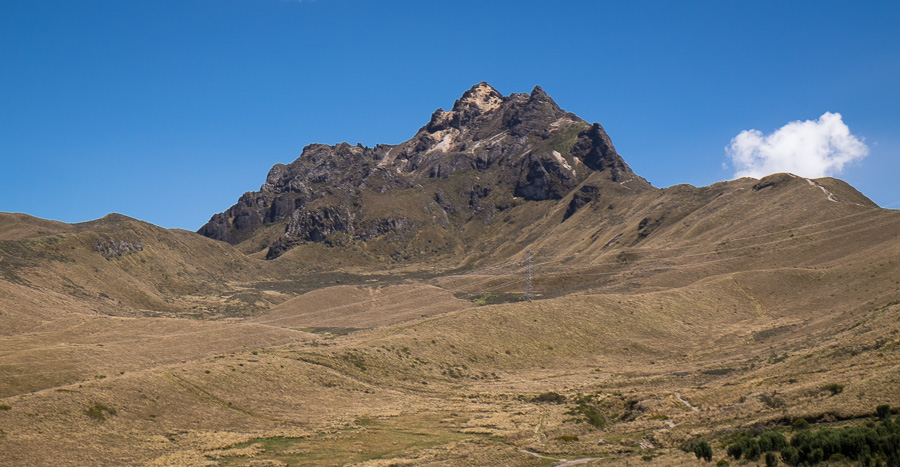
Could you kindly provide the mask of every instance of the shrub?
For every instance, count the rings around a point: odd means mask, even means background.
[[[540,402],[561,404],[566,402],[566,397],[555,392],[547,392],[538,395],[532,398],[532,402]]]
[[[897,424],[890,418],[889,406],[879,406],[876,410],[876,415],[881,417],[878,422],[870,420],[863,426],[835,428],[822,428],[812,432],[809,428],[809,423],[802,419],[797,420],[792,424],[797,431],[788,443],[782,434],[774,431],[765,431],[756,440],[751,432],[745,433],[726,448],[728,454],[736,459],[743,457],[751,462],[757,460],[761,453],[765,453],[765,464],[771,466],[775,452],[780,451],[782,461],[789,465],[815,465],[822,462],[857,463],[867,466],[874,462],[900,466],[900,417]]]
[[[561,435],[555,438],[558,440],[568,442],[578,441],[579,437],[576,435]]]
[[[565,413],[571,415],[576,415],[580,414],[584,416],[587,422],[594,427],[598,429],[604,428],[606,424],[606,418],[595,406],[589,403],[590,396],[582,398],[576,398],[578,405]]]
[[[860,464],[862,466],[868,467],[871,463],[871,455],[867,448],[860,454],[859,458]]]
[[[785,402],[782,398],[777,396],[775,392],[771,394],[765,393],[760,396],[760,400],[765,403],[768,407],[773,408],[780,408],[785,406]]]
[[[890,406],[887,404],[883,404],[876,407],[876,415],[878,419],[887,420],[890,416]]]
[[[693,451],[698,459],[703,459],[708,462],[712,460],[712,449],[708,442],[704,440],[700,440],[695,446]]]
[[[780,451],[788,445],[786,438],[781,433],[773,431],[765,431],[760,437],[759,442],[761,450],[765,452],[772,451]]]
[[[793,421],[792,425],[793,429],[798,431],[801,430],[805,430],[809,428],[809,424],[807,420],[801,418]]]
[[[830,391],[832,395],[836,395],[841,393],[844,389],[844,385],[839,384],[835,383],[830,383],[823,387],[824,390]]]
[[[744,435],[727,448],[727,453],[738,461],[742,455],[748,460],[754,461],[758,460],[760,455],[762,452],[759,442],[754,438]]]
[[[747,439],[744,450],[746,458],[751,461],[757,461],[762,453],[760,446],[757,440],[748,438]]]
[[[795,447],[791,446],[787,446],[781,450],[781,457],[784,462],[789,465],[794,466],[800,464],[800,453]]]
[[[360,354],[349,352],[341,356],[343,359],[363,371],[367,370],[364,357]]]
[[[792,465],[803,463],[812,465],[826,460],[843,462],[847,460],[858,461],[862,465],[870,465],[871,461],[879,462],[883,459],[889,465],[900,465],[900,425],[893,423],[888,416],[879,423],[869,422],[864,426],[848,427],[837,429],[824,428],[814,433],[807,430],[800,432],[793,437],[790,444],[798,451],[798,457]]]
[[[594,406],[587,405],[580,406],[582,414],[583,414],[591,425],[599,429],[605,427],[605,419],[601,413]]]
[[[765,460],[766,464],[767,467],[774,467],[778,465],[778,460],[776,454],[773,452],[767,452],[765,456]]]
[[[85,414],[94,419],[99,421],[103,421],[106,419],[106,415],[116,415],[118,411],[103,404],[95,403],[84,410]]]
[[[728,455],[732,457],[736,460],[740,460],[740,459],[743,454],[743,444],[739,442],[735,442],[727,447],[726,451]]]
[[[807,456],[807,460],[809,464],[813,464],[814,465],[819,463],[824,460],[824,450],[821,448],[816,448],[811,450]]]

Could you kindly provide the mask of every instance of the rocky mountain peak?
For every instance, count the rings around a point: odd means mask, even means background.
[[[468,90],[458,99],[454,103],[452,110],[446,111],[439,109],[433,113],[430,123],[423,128],[427,133],[434,134],[452,129],[459,131],[475,122],[478,118],[501,107],[504,102],[504,97],[495,89],[485,82],[481,82]],[[445,133],[431,139],[438,141],[442,139]]]
[[[482,82],[467,90],[454,104],[452,111],[460,112],[475,111],[481,114],[499,108],[503,101],[503,95],[486,82]]]
[[[554,115],[565,113],[549,95],[539,86],[535,86],[529,96],[528,104],[531,109],[539,111],[543,113]]]
[[[538,103],[546,106],[554,111],[560,110],[559,106],[556,103],[540,86],[535,86],[529,96],[529,102],[533,105],[538,105]]]
[[[496,214],[524,202],[563,199],[588,180],[619,184],[630,183],[633,190],[644,190],[650,185],[633,173],[617,152],[600,124],[590,124],[561,108],[539,85],[529,93],[504,95],[483,81],[466,91],[447,112],[439,108],[411,139],[398,145],[363,146],[310,144],[292,163],[273,166],[259,192],[245,193],[230,210],[216,215],[200,230],[200,234],[237,244],[252,240],[255,245],[249,250],[268,247],[270,259],[303,242],[321,242],[331,246],[374,241],[390,237],[392,242],[407,243],[422,229],[431,229],[443,245],[475,219],[490,226]],[[284,224],[283,235],[272,239],[272,224]],[[257,238],[260,231],[269,232],[270,237]],[[381,199],[390,196],[390,203]]]

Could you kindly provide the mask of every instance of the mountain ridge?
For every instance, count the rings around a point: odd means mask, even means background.
[[[483,81],[465,92],[448,112],[438,108],[412,138],[398,145],[354,146],[344,143],[333,145],[309,144],[293,163],[273,165],[259,191],[245,193],[234,206],[210,219],[197,233],[237,245],[252,237],[256,231],[284,223],[283,233],[269,236],[244,250],[250,252],[267,249],[266,258],[273,259],[300,243],[318,242],[333,246],[372,241],[385,236],[409,237],[411,231],[429,227],[438,237],[453,237],[483,211],[505,211],[520,199],[526,201],[561,200],[598,171],[609,182],[627,184],[637,191],[651,186],[631,170],[599,123],[590,124],[561,108],[537,85],[531,93],[504,96]],[[435,213],[432,220],[416,214],[397,216],[365,204],[366,194],[388,194],[393,196],[415,198],[414,202]],[[412,194],[426,184],[425,193]]]

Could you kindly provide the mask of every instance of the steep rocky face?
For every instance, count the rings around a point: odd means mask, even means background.
[[[236,204],[223,213],[216,214],[199,231],[201,235],[235,244],[245,241],[258,228],[292,219],[302,220],[308,218],[310,225],[324,227],[315,221],[316,217],[335,218],[337,214],[309,207],[314,201],[336,195],[350,199],[366,186],[366,181],[372,178],[376,162],[382,159],[390,146],[381,145],[369,148],[342,143],[334,146],[313,144],[306,147],[299,158],[290,164],[277,164],[271,169],[259,192],[245,192]],[[387,175],[394,187],[402,186],[402,181],[389,174],[380,173],[375,178]],[[306,237],[319,238],[311,226],[305,234],[298,234],[297,238]],[[290,231],[298,232],[296,227]]]
[[[484,82],[465,92],[449,111],[438,109],[412,139],[398,145],[352,146],[344,143],[333,146],[318,144],[307,146],[295,162],[273,166],[259,192],[246,192],[231,209],[213,216],[198,232],[203,235],[236,244],[246,241],[261,229],[280,224],[285,225],[279,236],[252,248],[268,248],[267,258],[274,258],[302,242],[320,242],[331,246],[373,241],[390,235],[393,241],[408,241],[414,231],[427,227],[438,228],[438,235],[452,235],[474,220],[491,223],[494,214],[522,201],[531,202],[563,199],[589,177],[614,183],[630,183],[635,191],[650,188],[644,180],[636,176],[616,151],[608,135],[598,123],[590,124],[561,109],[539,86],[530,93],[504,96]],[[583,189],[578,199],[569,208],[575,210],[585,195]]]

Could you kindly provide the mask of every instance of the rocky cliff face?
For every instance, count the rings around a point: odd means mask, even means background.
[[[307,146],[295,162],[273,166],[259,192],[246,192],[231,209],[213,216],[198,232],[202,235],[235,244],[247,241],[259,230],[280,224],[285,225],[278,237],[256,245],[250,249],[268,248],[267,257],[271,259],[304,242],[320,242],[333,246],[389,238],[393,242],[408,242],[419,229],[427,228],[439,235],[451,236],[471,221],[492,222],[495,214],[518,203],[561,200],[591,177],[593,185],[580,188],[568,209],[576,209],[595,189],[597,179],[619,184],[629,183],[633,190],[647,189],[650,185],[633,173],[615,149],[600,123],[590,124],[561,109],[539,86],[530,93],[504,96],[484,82],[463,93],[449,111],[438,109],[412,139],[398,145],[352,146],[344,143],[333,146],[318,144]]]

